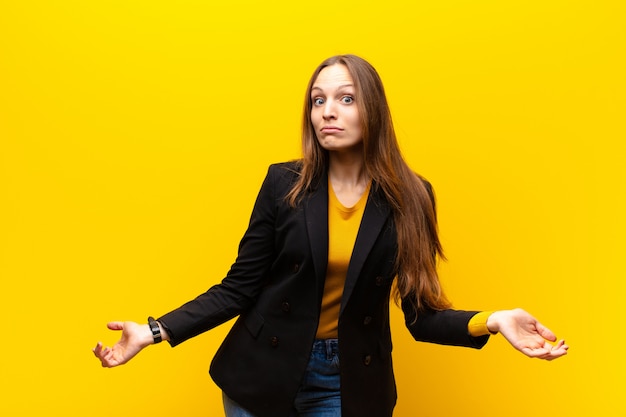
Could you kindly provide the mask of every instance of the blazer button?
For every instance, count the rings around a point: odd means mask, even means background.
[[[372,317],[370,316],[366,316],[364,319],[363,325],[367,325],[371,324],[372,320]]]
[[[382,285],[384,280],[383,281],[383,277],[379,276],[378,275],[375,279],[375,284],[376,286],[380,286]]]
[[[270,343],[272,347],[277,347],[279,345],[279,341],[278,337],[274,336],[270,338]]]
[[[371,359],[372,361],[371,355],[366,355],[363,360],[364,365],[369,366],[371,363]]]
[[[287,312],[291,311],[290,310],[290,304],[286,301],[284,301],[281,305],[281,307],[282,311]]]
[[[293,265],[293,273],[297,273],[299,270],[299,264],[297,263]]]

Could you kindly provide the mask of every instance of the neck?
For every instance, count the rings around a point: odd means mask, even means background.
[[[329,157],[329,169],[328,174],[330,180],[334,187],[361,188],[368,184],[369,179],[366,173],[362,153],[336,152],[330,152]]]

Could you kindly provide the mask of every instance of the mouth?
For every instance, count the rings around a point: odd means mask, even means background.
[[[320,131],[324,133],[335,133],[343,131],[344,130],[340,128],[335,126],[325,126],[321,128]]]

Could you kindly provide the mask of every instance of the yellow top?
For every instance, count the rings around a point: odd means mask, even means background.
[[[369,184],[357,203],[351,207],[345,206],[337,199],[329,179],[328,187],[329,191],[328,226],[329,232],[329,242],[328,263],[321,309],[321,313],[316,338],[321,339],[337,338],[338,320],[342,296],[348,267],[370,189]]]
[[[338,338],[338,320],[342,296],[349,263],[369,193],[370,189],[370,184],[357,203],[351,207],[345,206],[337,199],[329,179],[328,187],[329,191],[328,224],[329,234],[329,243],[328,262],[319,322],[316,339],[325,339]],[[492,311],[478,313],[471,318],[468,324],[468,333],[473,336],[480,336],[490,334],[487,325],[487,320]]]
[[[489,331],[487,325],[487,320],[489,316],[494,312],[492,311],[484,311],[476,314],[471,318],[468,324],[468,331],[470,335],[475,337],[490,334],[496,334]]]

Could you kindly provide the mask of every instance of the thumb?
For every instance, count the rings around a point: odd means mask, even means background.
[[[123,322],[117,321],[113,321],[115,322],[111,322],[107,323],[107,328],[111,330],[123,330],[124,327]]]
[[[550,330],[541,324],[541,323],[537,322],[536,325],[537,330],[540,335],[545,339],[552,342],[556,341],[556,335]]]

